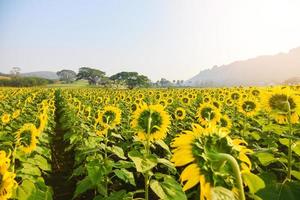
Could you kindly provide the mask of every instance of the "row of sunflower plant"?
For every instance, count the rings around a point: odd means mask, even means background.
[[[0,151],[0,200],[13,199],[52,199],[52,192],[51,187],[47,186],[46,182],[47,178],[51,172],[51,148],[50,143],[54,125],[54,90],[42,89],[26,89],[0,88]]]
[[[299,87],[286,87],[252,88],[183,89],[149,89],[132,90],[66,89],[61,91],[61,101],[62,119],[66,132],[65,139],[69,141],[70,147],[75,153],[75,164],[73,172],[73,176],[79,180],[74,196],[89,195],[94,195],[95,199],[107,198],[134,199],[226,199],[283,199],[288,195],[295,195],[299,188],[299,114],[300,108]]]

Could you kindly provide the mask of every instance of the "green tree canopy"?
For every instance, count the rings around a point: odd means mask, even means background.
[[[104,72],[100,70],[87,67],[81,67],[77,75],[77,80],[81,79],[88,80],[89,82],[89,84],[97,84],[104,76],[105,78],[105,72]]]
[[[147,76],[141,75],[140,75],[136,72],[120,72],[110,77],[111,80],[119,82],[123,82],[131,89],[135,87],[145,87],[149,86],[150,82],[150,80]]]
[[[56,73],[61,81],[63,81],[67,83],[69,83],[73,82],[76,78],[76,72],[75,72],[71,70],[64,69],[64,70],[59,71]]]

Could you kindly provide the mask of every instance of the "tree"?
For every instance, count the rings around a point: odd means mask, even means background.
[[[76,78],[76,72],[72,71],[73,70],[68,70],[64,69],[64,70],[59,71],[56,73],[61,81],[63,81],[67,83],[69,83],[73,82]]]
[[[96,85],[101,79],[105,77],[105,72],[104,72],[100,70],[87,67],[81,67],[77,75],[77,80],[84,79],[84,80],[88,80],[90,85],[91,84]]]
[[[164,78],[161,78],[161,80],[159,82],[162,88],[163,87],[171,86],[172,84],[170,81]]]
[[[110,79],[116,82],[120,83],[124,82],[128,87],[129,88],[131,89],[135,87],[147,87],[150,85],[150,81],[148,77],[143,75],[140,75],[136,72],[120,72],[110,77]]]
[[[21,68],[19,67],[13,67],[10,72],[13,76],[17,76],[16,77],[20,75]]]

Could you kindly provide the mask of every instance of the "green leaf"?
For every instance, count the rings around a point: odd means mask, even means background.
[[[116,175],[118,177],[126,182],[127,183],[128,181],[131,185],[136,186],[136,185],[133,173],[128,171],[129,170],[123,169],[117,169],[115,170],[114,171],[114,172]]]
[[[158,163],[160,163],[166,166],[170,169],[172,173],[176,173],[177,170],[176,169],[173,163],[168,160],[164,158],[159,158],[157,159]]]
[[[125,155],[124,157],[124,153],[123,149],[117,146],[112,146],[111,151],[113,153],[118,156],[118,157],[122,159],[126,159]]]
[[[85,192],[90,189],[94,188],[94,186],[92,182],[89,177],[85,177],[85,178],[77,183],[76,188],[73,199],[77,197],[81,194]]]
[[[156,157],[152,155],[148,155],[148,156],[144,158],[142,154],[139,152],[135,150],[128,153],[129,158],[134,162],[134,163],[138,172],[144,173],[151,170],[153,168],[157,165],[157,159]]]
[[[158,181],[156,180],[151,180],[150,183],[150,187],[155,194],[161,199],[167,199],[167,196],[164,191],[162,187]]]
[[[48,163],[47,159],[40,155],[35,155],[34,158],[30,158],[25,161],[26,162],[33,164],[37,166],[44,171],[51,171],[51,165],[52,164]]]
[[[41,176],[41,172],[39,168],[31,164],[27,163],[23,163],[22,165],[23,165],[20,171],[18,172],[25,174],[35,176]]]
[[[36,191],[36,189],[34,183],[28,180],[24,180],[21,185],[18,186],[16,194],[16,199],[22,200],[26,200],[30,199],[30,197],[34,195]]]
[[[18,186],[16,193],[16,199],[21,200],[52,200],[52,193],[53,193],[50,187],[46,186],[42,179],[37,179],[36,182],[33,182],[28,180],[24,180],[20,186]]]
[[[300,156],[300,141],[295,142],[292,146],[292,150],[299,156]]]
[[[162,187],[164,191],[167,196],[166,200],[186,200],[187,198],[184,192],[183,192],[181,184],[178,183],[172,176],[166,175],[164,176],[164,180],[161,184],[161,188]]]
[[[88,176],[90,181],[91,181],[93,185],[97,185],[103,178],[103,173],[100,165],[96,166],[98,165],[87,165]]]
[[[300,182],[298,181],[286,181],[283,183],[277,183],[268,185],[267,184],[265,188],[257,192],[257,196],[261,197],[263,199],[267,200],[271,199],[282,200],[298,200],[300,195]]]
[[[299,180],[300,180],[300,172],[298,171],[292,170],[291,173],[293,176]]]
[[[114,163],[113,166],[116,168],[130,168],[135,166],[134,163],[130,161],[131,162],[127,161],[119,160],[119,161]]]
[[[260,152],[255,154],[254,154],[259,160],[263,166],[266,166],[272,163],[277,161],[277,160],[274,156],[273,154],[265,152]]]
[[[244,172],[243,174],[242,172],[242,177],[245,184],[246,185],[248,186],[250,193],[254,194],[261,189],[265,187],[265,183],[264,183],[263,179],[262,179],[258,176],[250,172]]]
[[[229,189],[223,187],[217,186],[218,187],[214,187],[211,189],[212,199],[221,200],[221,199],[224,200],[237,200],[239,199],[237,195],[235,195],[231,190],[227,190]]]
[[[171,154],[171,152],[168,145],[162,140],[156,140],[158,141],[154,142],[164,149],[170,154]]]

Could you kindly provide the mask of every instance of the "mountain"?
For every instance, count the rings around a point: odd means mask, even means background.
[[[57,72],[45,71],[35,71],[37,72],[22,73],[21,76],[26,77],[35,77],[44,78],[52,80],[57,80],[58,78],[57,74],[55,73]]]
[[[291,50],[287,53],[280,53],[276,55],[261,56],[247,60],[234,62],[228,65],[216,66],[211,69],[200,71],[200,73],[185,82],[185,85],[194,86],[237,86],[241,85],[245,86],[254,85],[262,85],[279,84],[293,77],[300,77],[300,47]]]

